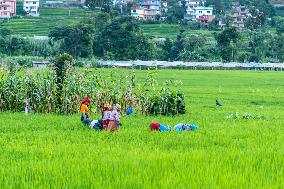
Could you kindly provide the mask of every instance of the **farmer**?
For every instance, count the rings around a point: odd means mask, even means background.
[[[90,111],[89,107],[91,102],[91,99],[88,97],[87,97],[83,99],[80,106],[80,110],[82,113],[81,120],[83,124],[90,125],[91,121],[89,118],[90,116]]]
[[[103,108],[102,114],[103,128],[105,130],[109,129],[108,128],[109,123],[111,114],[111,105],[109,104],[105,104]]]
[[[120,112],[121,108],[122,107],[118,104],[114,104],[116,105],[113,105],[113,110],[111,111],[109,123],[108,128],[109,131],[114,131],[118,130],[121,124],[120,118],[121,118]]]
[[[91,129],[94,129],[98,131],[103,129],[102,125],[103,126],[102,120],[95,120],[91,121],[91,122],[89,126]]]

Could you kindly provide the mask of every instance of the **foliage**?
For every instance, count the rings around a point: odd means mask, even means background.
[[[12,30],[8,28],[4,27],[1,27],[0,30],[0,37],[6,37],[11,35],[12,34]]]
[[[247,18],[245,21],[245,27],[249,29],[254,30],[264,26],[266,23],[266,14],[265,16],[264,12],[258,11],[260,10],[253,8],[255,9],[250,10],[250,11],[252,15],[252,16]]]
[[[112,1],[110,0],[86,0],[86,2],[85,2],[90,8],[94,10],[98,8],[103,12],[110,13],[112,9]]]
[[[170,60],[175,61],[180,59],[180,56],[184,49],[184,30],[181,29],[178,35],[177,36],[176,40],[171,50],[171,53]]]
[[[239,38],[239,32],[235,29],[237,28],[226,28],[225,30],[220,33],[216,34],[216,36],[215,37],[220,50],[220,55],[224,61],[228,62],[229,61],[234,61],[235,45],[237,41]]]
[[[169,7],[167,12],[166,13],[166,19],[167,23],[173,23],[171,24],[177,23],[181,23],[184,18],[185,12],[186,14],[185,1],[181,1],[182,5],[180,6],[178,2],[179,1],[172,0],[168,2],[168,7]]]
[[[65,26],[61,26],[57,27],[50,32],[49,36],[51,39],[51,41],[61,41],[61,48],[62,52],[66,52],[77,58],[78,57],[80,57],[91,58],[93,54],[93,47],[94,29],[93,25],[90,24],[80,23],[76,25]]]
[[[20,66],[27,67],[31,67],[32,65],[32,61],[42,61],[46,59],[44,57],[36,56],[0,56],[0,64],[1,62],[6,65],[7,65],[11,63],[15,63],[19,65]]]
[[[104,103],[118,103],[122,105],[122,110],[126,110],[129,106],[135,107],[136,111],[146,115],[158,114],[165,115],[185,114],[184,93],[170,89],[160,88],[164,86],[158,84],[154,77],[157,74],[149,71],[148,76],[144,82],[137,82],[134,70],[131,74],[120,74],[115,70],[111,70],[103,76],[99,70],[95,72],[76,70],[72,70],[70,66],[72,59],[68,54],[57,55],[54,61],[54,71],[48,70],[42,72],[32,73],[27,69],[22,77],[15,74],[11,74],[2,79],[0,85],[0,101],[2,102],[0,106],[0,111],[19,111],[23,110],[25,106],[24,99],[29,99],[31,110],[34,112],[70,114],[78,112],[80,100],[86,96],[90,96],[93,100],[94,109],[99,114]]]
[[[15,36],[8,35],[10,31],[3,29],[2,31],[2,38],[0,35],[0,41],[1,45],[0,48],[0,53],[10,56],[31,56],[48,57],[54,54],[58,51],[58,43],[56,43],[52,46],[49,44],[47,40],[35,40],[30,38],[26,38]],[[3,35],[7,35],[4,37]]]
[[[127,16],[123,16],[121,17],[115,18],[108,24],[104,28],[98,35],[94,45],[95,47],[95,52],[97,56],[101,56],[105,59],[116,60],[133,60],[137,59],[146,60],[150,59],[152,56],[153,46],[144,35],[140,29],[139,24],[133,17]]]
[[[168,89],[162,88],[162,90],[150,97],[147,104],[146,103],[147,109],[147,114],[154,115],[168,115],[185,114],[186,110],[185,111],[184,94],[180,92],[173,92]]]

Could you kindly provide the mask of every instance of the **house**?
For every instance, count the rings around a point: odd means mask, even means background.
[[[212,7],[208,7],[200,6],[195,8],[195,20],[198,21],[202,22],[205,26],[208,26],[208,23],[212,22],[215,17],[213,14],[213,9]]]
[[[237,2],[233,2],[232,5],[231,13],[230,15],[233,19],[233,21],[232,26],[237,28],[239,30],[243,30],[245,26],[245,20],[252,15],[250,14],[249,10],[245,6],[240,4]]]
[[[144,20],[144,13],[145,15],[144,11],[144,8],[142,8],[136,4],[134,4],[131,8],[131,15],[137,19],[140,20]]]
[[[32,67],[35,68],[47,68],[52,64],[50,62],[46,61],[32,61]]]
[[[24,0],[23,4],[23,8],[25,12],[26,12],[28,16],[39,16],[39,0]]]
[[[134,4],[131,8],[131,15],[141,20],[154,20],[158,17],[157,16],[161,15],[161,4],[160,0],[144,0],[138,4]]]
[[[0,18],[10,18],[16,15],[16,0],[0,0]]]
[[[196,13],[195,8],[197,7],[204,6],[205,2],[205,0],[186,0],[185,4],[186,8],[186,13],[187,11],[185,18],[191,20],[195,20],[195,11]]]
[[[41,4],[41,7],[45,7],[60,8],[60,7],[65,8],[80,7],[84,7],[88,8],[85,5],[85,0],[40,0]]]

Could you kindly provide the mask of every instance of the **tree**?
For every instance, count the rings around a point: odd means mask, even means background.
[[[271,42],[270,39],[272,38],[271,34],[263,32],[257,32],[255,31],[250,33],[249,46],[248,53],[250,53],[249,57],[249,61],[252,62],[261,62],[265,57],[270,56],[269,51],[270,53],[270,46]]]
[[[277,59],[280,61],[278,62],[284,62],[284,36],[283,34],[279,34],[275,36],[274,39],[273,46],[273,50]]]
[[[284,18],[280,16],[276,16],[278,17],[273,17],[274,26],[276,27],[277,34],[279,34],[284,33]]]
[[[166,21],[169,23],[181,23],[184,18],[185,13],[186,15],[185,1],[182,1],[182,5],[179,5],[176,0],[172,1],[169,1],[168,6],[169,8],[167,12],[166,13]]]
[[[63,89],[64,83],[68,75],[67,74],[69,70],[70,70],[73,63],[73,59],[71,55],[64,53],[65,54],[60,54],[55,57],[52,61],[54,64],[54,69],[56,77],[55,84],[56,82],[56,88],[57,108],[60,113],[62,113],[62,106],[64,98],[63,97]]]
[[[186,30],[181,29],[178,35],[177,36],[176,40],[171,50],[171,54],[170,59],[173,61],[179,60],[181,52],[182,53],[184,49],[184,31]]]
[[[112,9],[112,4],[113,4],[111,0],[86,0],[86,2],[85,2],[90,8],[94,10],[98,8],[101,8],[99,9],[103,12],[110,13]]]
[[[162,49],[161,58],[160,56],[161,60],[165,61],[169,61],[171,58],[171,50],[173,46],[173,43],[171,39],[167,38],[166,39],[162,45]]]
[[[78,57],[91,58],[93,54],[94,29],[94,26],[90,24],[80,23],[76,25],[64,26],[60,26],[50,31],[49,36],[51,40],[51,42],[54,41],[61,41],[61,51],[66,52],[72,55],[77,58]]]
[[[225,30],[218,34],[215,34],[215,38],[220,51],[220,55],[224,62],[225,61],[234,61],[235,47],[235,45],[237,41],[239,38],[239,32],[235,29],[237,28],[233,28],[229,27],[231,28],[226,28]]]
[[[101,56],[107,59],[123,60],[138,59],[147,60],[152,56],[153,50],[153,44],[149,42],[146,36],[144,36],[136,19],[130,16],[122,16],[113,19],[110,23],[106,25],[103,29],[98,35],[95,41],[94,47],[96,56]]]
[[[250,29],[253,30],[257,29],[265,25],[266,21],[266,17],[265,13],[260,11],[257,9],[252,9],[250,10],[252,15],[252,16],[247,18],[245,22],[245,27]]]

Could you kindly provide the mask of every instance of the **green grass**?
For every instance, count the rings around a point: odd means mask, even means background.
[[[233,71],[197,71],[175,70],[159,70],[159,80],[164,81],[168,79],[181,79],[184,84],[180,87],[186,94],[187,114],[175,117],[149,117],[139,116],[123,117],[121,130],[115,133],[97,132],[84,128],[80,122],[80,115],[68,116],[46,115],[25,115],[21,113],[0,113],[0,188],[273,188],[284,188],[284,129],[283,125],[284,95],[283,72]],[[171,132],[167,133],[152,132],[148,131],[148,124],[153,121],[159,121],[163,123],[173,125],[181,122],[198,124],[199,128],[196,132],[182,133]],[[241,114],[247,112],[264,116],[263,120],[227,119],[226,115],[237,112]],[[223,103],[223,107],[218,108],[214,107],[215,99],[219,99]],[[144,71],[138,71],[137,77],[143,79],[146,75]]]
[[[32,36],[35,35],[48,35],[49,31],[53,28],[57,26],[67,25],[74,24],[78,23],[81,20],[91,14],[91,13],[83,9],[77,8],[41,8],[40,11],[40,17],[27,17],[12,19],[9,21],[3,24],[4,27],[10,28],[13,32],[14,35]],[[69,13],[70,10],[70,15]]]

